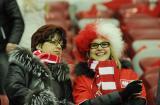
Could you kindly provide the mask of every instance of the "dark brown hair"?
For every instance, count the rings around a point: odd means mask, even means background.
[[[44,43],[49,37],[53,37],[52,38],[56,35],[58,35],[63,42],[63,44],[62,49],[66,48],[66,44],[67,42],[66,37],[66,33],[64,29],[62,27],[58,26],[57,26],[51,24],[49,25],[45,25],[41,27],[32,35],[31,42],[31,49],[32,51],[36,50],[36,46],[41,43]]]

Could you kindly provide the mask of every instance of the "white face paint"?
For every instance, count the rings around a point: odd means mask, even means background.
[[[110,44],[108,40],[104,38],[99,38],[95,39],[91,42],[89,54],[91,59],[93,59],[99,61],[104,61],[110,58],[111,51],[110,48]]]

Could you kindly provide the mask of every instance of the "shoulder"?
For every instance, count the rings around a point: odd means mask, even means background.
[[[9,55],[9,63],[15,63],[21,65],[21,64],[26,65],[27,64],[31,64],[32,61],[33,63],[33,59],[37,59],[32,53],[31,51],[25,48],[21,47],[17,47],[16,49],[12,51]]]
[[[138,79],[138,75],[135,71],[134,73],[134,70],[130,69],[121,69],[120,72],[120,77],[122,78],[135,79],[135,80]]]
[[[49,71],[47,67],[46,67],[44,63],[41,62],[39,58],[34,55],[33,55],[31,51],[25,48],[21,47],[17,47],[15,50],[10,53],[9,57],[9,61],[10,65],[13,64],[18,66],[24,69],[28,72],[32,72],[33,74],[38,76],[38,74],[43,74],[47,72],[48,72],[47,75],[49,72]]]
[[[9,55],[9,62],[18,62],[16,63],[20,62],[18,63],[23,63],[27,61],[30,62],[28,61],[32,61],[33,57],[34,57],[32,53],[32,52],[25,48],[21,47],[17,47],[16,49],[12,51]]]

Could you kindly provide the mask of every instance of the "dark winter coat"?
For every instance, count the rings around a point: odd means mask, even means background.
[[[65,68],[68,68],[66,64],[60,63],[62,64],[48,64],[48,66],[40,62],[40,60],[36,57],[29,51],[26,49],[22,48],[18,48],[14,51],[13,51],[9,59],[10,64],[8,73],[6,81],[6,91],[10,101],[11,105],[23,105],[25,100],[25,97],[30,93],[33,91],[37,90],[46,89],[50,89],[54,94],[61,104],[59,105],[68,105],[66,104],[68,101],[72,101],[71,88],[71,83],[68,77],[68,70],[67,72]]]
[[[21,14],[17,4],[16,0],[0,0],[0,51],[4,49],[7,43],[13,43],[18,44],[21,38],[22,34],[24,30],[24,22]]]

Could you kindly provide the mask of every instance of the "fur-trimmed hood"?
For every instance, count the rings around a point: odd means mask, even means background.
[[[90,68],[88,66],[87,62],[79,62],[75,67],[75,72],[76,76],[86,75],[87,77],[92,78],[93,78],[95,74],[92,69],[91,71]]]
[[[46,65],[47,64],[42,63],[38,57],[32,54],[32,52],[25,48],[21,47],[17,47],[13,52],[12,51],[9,58],[9,62],[12,63],[14,63],[18,65],[28,71],[25,72],[29,72],[35,76],[39,78],[43,78],[45,77],[50,78],[51,75],[51,78],[56,80],[59,81],[64,81],[69,79],[69,69],[68,65],[64,63],[50,64],[50,63]]]
[[[32,52],[25,48],[21,47],[17,47],[15,50],[10,53],[9,58],[9,63],[11,64],[13,63],[18,65],[26,70],[26,72],[32,72],[33,75],[37,77],[45,77],[49,78],[50,74],[51,74],[49,70],[40,60],[40,59],[33,55]]]

